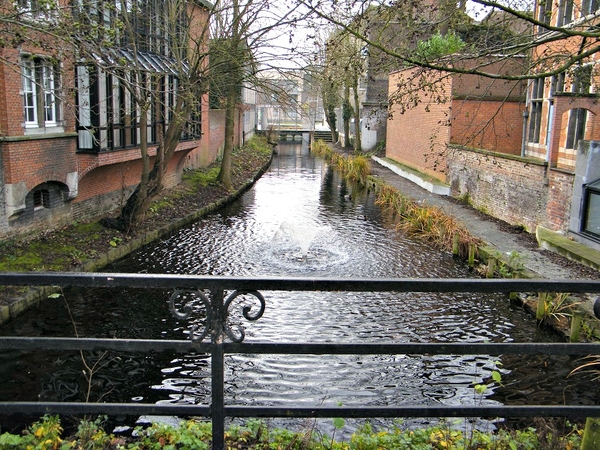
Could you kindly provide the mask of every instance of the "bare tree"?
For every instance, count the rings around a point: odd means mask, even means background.
[[[388,1],[349,0],[336,1],[310,0],[296,0],[299,4],[308,9],[316,16],[331,23],[364,42],[371,51],[381,52],[394,60],[397,67],[411,66],[431,70],[509,80],[523,80],[547,77],[564,73],[572,67],[591,61],[600,48],[598,41],[600,31],[596,25],[598,21],[593,2],[572,3],[566,0],[562,9],[555,13],[560,17],[553,17],[551,4],[545,0],[538,1],[535,15],[532,2],[525,0],[492,1],[484,0],[471,0],[470,15],[466,15],[466,2],[398,0]],[[467,45],[463,51],[452,55],[431,53],[427,55],[414,51],[416,44],[438,31],[443,36],[453,30]],[[512,74],[495,72],[485,61],[491,55],[501,55],[505,60],[524,56],[529,59],[526,73]],[[386,40],[383,33],[371,33],[373,20],[365,16],[379,17],[380,27],[403,37],[402,42]],[[364,18],[365,26],[360,28],[352,25],[358,16]]]
[[[72,19],[63,21],[77,51],[78,110],[80,147],[100,148],[109,147],[117,142],[120,147],[139,146],[142,165],[140,182],[128,199],[117,218],[107,221],[108,225],[127,231],[135,226],[145,213],[153,197],[164,188],[164,175],[183,134],[199,139],[198,122],[202,96],[207,92],[208,41],[209,19],[213,6],[204,2],[190,2],[186,0],[142,1],[118,0],[79,0],[74,6]],[[103,105],[95,104],[94,93],[98,89],[107,89]]]
[[[245,85],[257,90],[271,89],[267,87],[261,87],[263,80],[257,75],[261,71],[273,67],[275,63],[280,64],[292,58],[289,48],[285,48],[277,41],[281,34],[293,29],[300,16],[296,7],[289,8],[274,4],[268,0],[223,0],[216,3],[217,9],[212,20],[211,75],[211,86],[217,91],[212,94],[219,97],[219,101],[225,110],[225,141],[221,169],[217,178],[226,189],[231,188],[231,168],[234,145],[234,136],[235,112],[240,100],[241,87]]]

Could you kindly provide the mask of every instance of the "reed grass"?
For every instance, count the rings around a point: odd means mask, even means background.
[[[439,249],[453,251],[454,235],[458,235],[459,255],[465,259],[468,255],[469,244],[481,245],[481,241],[470,234],[464,225],[438,208],[419,203],[405,196],[398,190],[387,184],[373,180],[373,186],[377,194],[376,203],[395,214],[398,218],[397,229],[414,235],[434,245]],[[365,155],[349,156],[342,155],[334,150],[325,142],[318,140],[312,144],[311,150],[316,154],[322,157],[339,170],[345,178],[364,187],[370,182],[370,160]]]
[[[311,148],[312,152],[322,157],[340,171],[344,177],[348,180],[358,184],[363,187],[367,185],[368,179],[370,172],[370,161],[365,155],[349,156],[343,155],[333,150],[328,144],[320,140],[318,140],[313,143]]]
[[[480,245],[481,241],[470,233],[463,224],[453,217],[446,214],[437,207],[421,204],[403,195],[396,189],[384,183],[376,183],[377,198],[376,203],[398,216],[397,229],[414,235],[430,243],[443,250],[452,251],[454,242],[454,236],[458,235],[458,251],[460,257],[467,258],[470,244]]]

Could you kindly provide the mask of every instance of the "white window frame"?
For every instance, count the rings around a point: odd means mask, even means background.
[[[46,127],[57,126],[58,106],[56,95],[55,71],[52,65],[46,63],[41,65],[41,86],[43,97],[44,120],[44,124]]]
[[[60,84],[57,79],[57,72],[55,66],[50,62],[41,58],[34,58],[28,56],[23,58],[22,63],[22,91],[23,103],[24,125],[25,129],[38,129],[59,127],[61,120],[61,111],[58,96],[58,88]]]
[[[23,16],[23,18],[33,20],[40,20],[49,22],[53,22],[57,17],[57,10],[46,3],[41,4],[39,0],[14,0],[14,6]],[[58,2],[55,7],[58,8]]]
[[[26,128],[39,128],[38,113],[37,87],[35,77],[35,68],[34,61],[30,60],[31,61],[24,61],[22,69],[22,82],[23,86],[22,90],[24,114],[24,123]]]

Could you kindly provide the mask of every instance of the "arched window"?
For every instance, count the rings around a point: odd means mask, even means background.
[[[570,111],[569,115],[569,119],[567,129],[567,137],[566,141],[565,148],[570,149],[576,148],[579,140],[584,139],[585,135],[586,126],[587,118],[587,109],[578,108]]]

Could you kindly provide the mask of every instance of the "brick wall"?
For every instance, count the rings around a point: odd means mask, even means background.
[[[78,167],[75,152],[75,137],[69,137],[61,136],[50,139],[42,135],[14,141],[5,141],[0,144],[3,152],[4,172],[4,183],[16,183],[25,180],[28,190],[46,181],[58,181],[66,183],[66,173],[76,172]]]
[[[224,142],[224,136],[225,110],[210,109],[209,120],[210,136],[209,145],[209,152],[216,155],[220,154],[223,150]]]
[[[23,121],[24,123],[23,102],[21,94],[23,87],[20,69],[18,68],[19,58],[19,49],[3,49],[3,57],[6,57],[8,61],[1,65],[2,91],[0,91],[0,98],[2,98],[3,106],[2,111],[6,111],[0,120],[0,124],[2,135],[7,136],[15,136],[24,135]]]
[[[431,176],[443,181],[445,180],[446,146],[449,141],[449,104],[440,103],[424,95],[420,95],[418,101],[402,113],[402,105],[408,105],[408,99],[403,99],[401,105],[392,103],[387,127],[386,142],[386,156],[399,162],[415,168]],[[390,75],[389,93],[394,99],[394,94],[399,84],[406,84],[410,71],[402,71]],[[447,79],[444,86],[440,86],[440,91],[450,92],[450,83]]]
[[[387,127],[386,156],[445,182],[447,147],[448,143],[514,155],[521,155],[523,120],[522,112],[524,105],[521,101],[524,90],[522,83],[506,82],[499,80],[485,80],[481,77],[435,74],[420,75],[416,69],[395,72],[390,76],[389,93],[392,99],[400,99],[397,104],[392,104]],[[432,88],[421,88],[430,84]]]
[[[546,170],[545,164],[534,160],[482,151],[476,151],[453,146],[449,151],[448,166],[448,181],[451,186],[453,197],[467,197],[474,207],[514,225],[522,225],[530,232],[534,232],[537,225],[548,226],[549,221],[548,217],[549,213],[562,215],[562,211],[546,211],[551,196],[549,186],[544,182]],[[561,205],[568,215],[570,198]]]
[[[73,221],[94,218],[112,211],[119,207],[139,181],[141,165],[139,148],[95,154],[77,153],[77,137],[75,133],[75,117],[73,61],[69,61],[69,49],[61,49],[58,42],[45,43],[41,49],[31,45],[38,39],[24,40],[18,48],[6,48],[2,50],[3,62],[0,66],[0,194],[0,238],[59,226]],[[52,56],[53,51],[62,69],[60,85],[64,95],[60,96],[63,122],[54,127],[25,129],[22,90],[22,76],[18,65],[23,55]],[[167,188],[180,183],[184,168],[198,168],[212,163],[217,157],[218,151],[210,148],[210,116],[208,108],[208,95],[204,95],[202,103],[202,138],[196,141],[181,142],[169,164],[164,183]],[[188,6],[193,14],[192,32],[198,36],[207,32],[208,10],[191,2]],[[43,190],[53,200],[43,205],[39,205],[39,193]],[[37,195],[31,190],[38,188]]]
[[[563,232],[567,232],[569,227],[571,203],[573,196],[573,187],[575,176],[573,172],[563,171],[556,169],[551,169],[548,174],[549,192],[547,207],[547,215],[548,219],[544,226],[554,231]]]
[[[450,143],[497,152],[517,155],[521,153],[523,123],[522,111],[524,108],[524,104],[517,102],[493,100],[469,99],[453,99],[452,104],[452,122]]]

